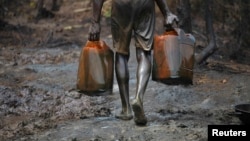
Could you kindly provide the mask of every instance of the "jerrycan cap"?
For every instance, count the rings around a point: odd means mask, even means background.
[[[179,28],[176,28],[176,30],[179,36],[180,41],[183,43],[187,42],[185,43],[189,42],[189,44],[194,44],[196,41],[195,37],[190,33],[185,33],[183,29]]]

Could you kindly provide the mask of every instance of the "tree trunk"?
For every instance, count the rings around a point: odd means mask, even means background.
[[[208,57],[214,53],[217,49],[216,41],[213,27],[213,0],[205,0],[205,16],[206,26],[206,30],[208,38],[208,42],[209,42],[206,48],[200,53],[195,57],[197,65],[198,64],[200,64],[205,61]]]
[[[179,20],[179,24],[180,28],[181,28],[187,33],[192,33],[191,13],[191,9],[190,2],[189,0],[180,0],[178,5],[180,5],[177,8],[177,12],[180,22]]]

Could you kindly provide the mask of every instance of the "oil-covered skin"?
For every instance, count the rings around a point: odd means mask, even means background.
[[[164,17],[164,26],[169,28],[174,21],[178,21],[177,17],[169,11],[165,0],[112,0],[111,23],[111,28],[113,39],[113,44],[116,52],[115,57],[115,70],[117,78],[121,100],[122,106],[122,111],[115,117],[125,120],[129,120],[133,118],[132,110],[133,110],[135,118],[134,119],[135,123],[139,125],[145,125],[147,122],[144,112],[143,105],[143,96],[145,92],[151,72],[151,51],[153,44],[153,40],[155,20],[155,1],[158,6]],[[134,33],[135,42],[136,50],[136,55],[138,64],[137,71],[137,85],[136,94],[134,100],[132,101],[132,109],[130,104],[129,97],[129,73],[128,69],[129,51],[129,45],[132,37],[132,33]],[[93,0],[93,13],[92,24],[90,28],[89,35],[89,40],[95,41],[100,39],[100,30],[101,32],[100,21],[101,11],[104,1],[105,0]]]

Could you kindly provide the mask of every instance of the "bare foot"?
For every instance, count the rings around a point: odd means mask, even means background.
[[[134,117],[133,116],[131,112],[129,113],[123,112],[123,111],[119,114],[115,115],[116,118],[123,120],[130,120]]]
[[[143,106],[140,101],[139,101],[135,99],[132,103],[132,108],[134,112],[135,117],[134,120],[137,125],[146,125],[147,121],[147,118],[146,118],[144,113]]]

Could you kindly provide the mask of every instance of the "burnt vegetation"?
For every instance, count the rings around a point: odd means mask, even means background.
[[[196,62],[199,64],[204,64],[208,58],[216,53],[219,56],[229,60],[234,60],[240,63],[249,63],[248,60],[249,47],[250,41],[248,40],[250,28],[249,23],[250,23],[249,10],[250,2],[245,0],[207,0],[203,1],[195,0],[181,0],[177,2],[168,0],[168,2],[172,11],[176,13],[180,19],[179,27],[184,29],[188,33],[193,33],[197,39],[196,50]],[[21,1],[15,0],[10,1],[6,0],[0,0],[0,28],[1,32],[6,31],[6,30],[13,33],[9,36],[16,38],[12,40],[21,40],[21,34],[27,33],[27,29],[31,30],[29,24],[30,21],[37,22],[42,19],[51,18],[57,18],[60,7],[67,1],[59,0],[25,0]],[[28,22],[24,25],[20,25],[20,23],[11,23],[8,21],[15,17],[17,18],[24,17]],[[104,7],[103,14],[105,18],[109,18],[110,14],[109,13],[110,8]],[[89,12],[88,8],[83,7],[82,11],[86,11],[85,13]],[[110,6],[110,0],[106,0],[106,6]],[[20,35],[13,34],[14,30]],[[86,1],[88,7],[90,2],[91,1]],[[1,44],[7,42],[5,41],[1,40]],[[23,26],[27,26],[25,30]]]

